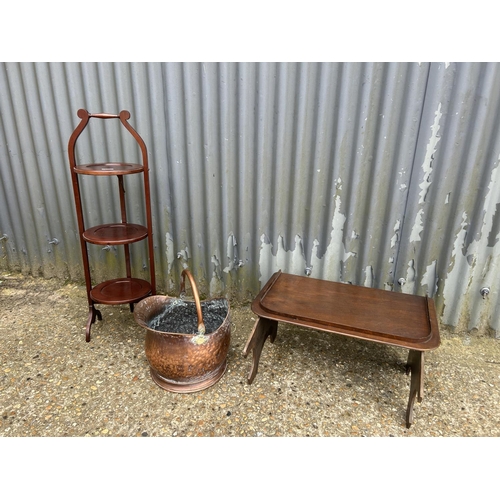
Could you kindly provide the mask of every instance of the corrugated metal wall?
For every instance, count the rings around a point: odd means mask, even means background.
[[[0,63],[0,269],[82,280],[83,274],[67,154],[68,137],[79,121],[76,110],[116,113],[125,108],[131,112],[130,122],[147,143],[150,160],[157,277],[160,289],[176,294],[182,266],[191,267],[203,293],[252,298],[275,269],[314,277],[434,296],[441,319],[447,324],[500,331],[500,313],[498,307],[500,207],[500,128],[500,64],[491,63]],[[139,161],[139,152],[113,121],[91,123],[76,145],[80,161],[115,160]],[[82,185],[88,225],[118,219],[119,207],[114,179],[88,178]],[[95,280],[114,277],[123,265],[122,248],[89,247]],[[128,175],[126,189],[132,222],[145,221],[139,181]],[[138,274],[147,276],[146,244],[132,246],[133,262]],[[482,287],[491,288],[486,300],[479,294]]]

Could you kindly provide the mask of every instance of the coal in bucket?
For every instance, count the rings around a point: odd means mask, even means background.
[[[227,362],[227,355],[230,343],[230,304],[225,298],[200,301],[196,284],[190,272],[186,268],[181,275],[180,299],[158,295],[147,297],[137,304],[134,309],[134,316],[137,323],[146,329],[145,353],[150,366],[150,373],[155,383],[167,391],[183,393],[195,392],[213,386],[225,373]],[[184,300],[186,275],[191,284],[194,301]]]

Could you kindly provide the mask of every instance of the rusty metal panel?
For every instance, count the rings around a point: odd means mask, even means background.
[[[441,317],[447,324],[499,330],[498,291],[499,174],[498,106],[500,92],[498,63],[0,63],[0,269],[78,279],[83,277],[67,155],[67,141],[78,120],[75,112],[82,107],[94,112],[131,111],[131,123],[145,140],[150,158],[155,252],[159,288],[177,294],[181,270],[188,266],[195,275],[202,294],[221,294],[242,299],[252,298],[275,270],[435,297]],[[106,123],[98,123],[78,141],[80,161],[106,159],[137,161],[140,154],[119,130]],[[89,225],[114,220],[119,212],[114,179],[85,179],[84,199]],[[90,254],[95,280],[112,277],[124,267],[121,249],[94,247]],[[126,179],[128,211],[138,223],[145,214],[141,199],[134,196],[140,179]],[[131,248],[133,266],[146,276],[147,252],[139,243]],[[479,289],[486,287],[491,290],[484,300]]]

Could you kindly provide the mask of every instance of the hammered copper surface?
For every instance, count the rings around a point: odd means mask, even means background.
[[[149,326],[151,320],[159,315],[172,302],[180,299],[161,296],[152,296],[143,300],[135,307],[134,316],[138,324],[146,329],[145,348],[146,356],[150,365],[152,378],[160,387],[173,392],[194,392],[215,384],[224,374],[230,342],[230,306],[227,302],[227,314],[219,328],[212,333],[203,335],[203,343],[197,345],[196,340],[200,338],[198,334],[188,334],[157,331]]]

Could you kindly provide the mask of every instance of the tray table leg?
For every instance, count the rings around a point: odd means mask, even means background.
[[[277,321],[259,317],[256,321],[252,331],[243,351],[243,356],[246,358],[250,350],[252,350],[253,357],[252,366],[248,375],[247,380],[248,384],[252,383],[257,373],[260,358],[263,346],[267,337],[270,336],[270,342],[273,343],[276,338],[278,325]]]
[[[410,350],[406,367],[406,372],[408,375],[411,371],[410,393],[406,416],[406,427],[409,428],[413,422],[413,410],[415,399],[416,397],[419,403],[423,400],[424,374],[424,353],[421,351]]]

